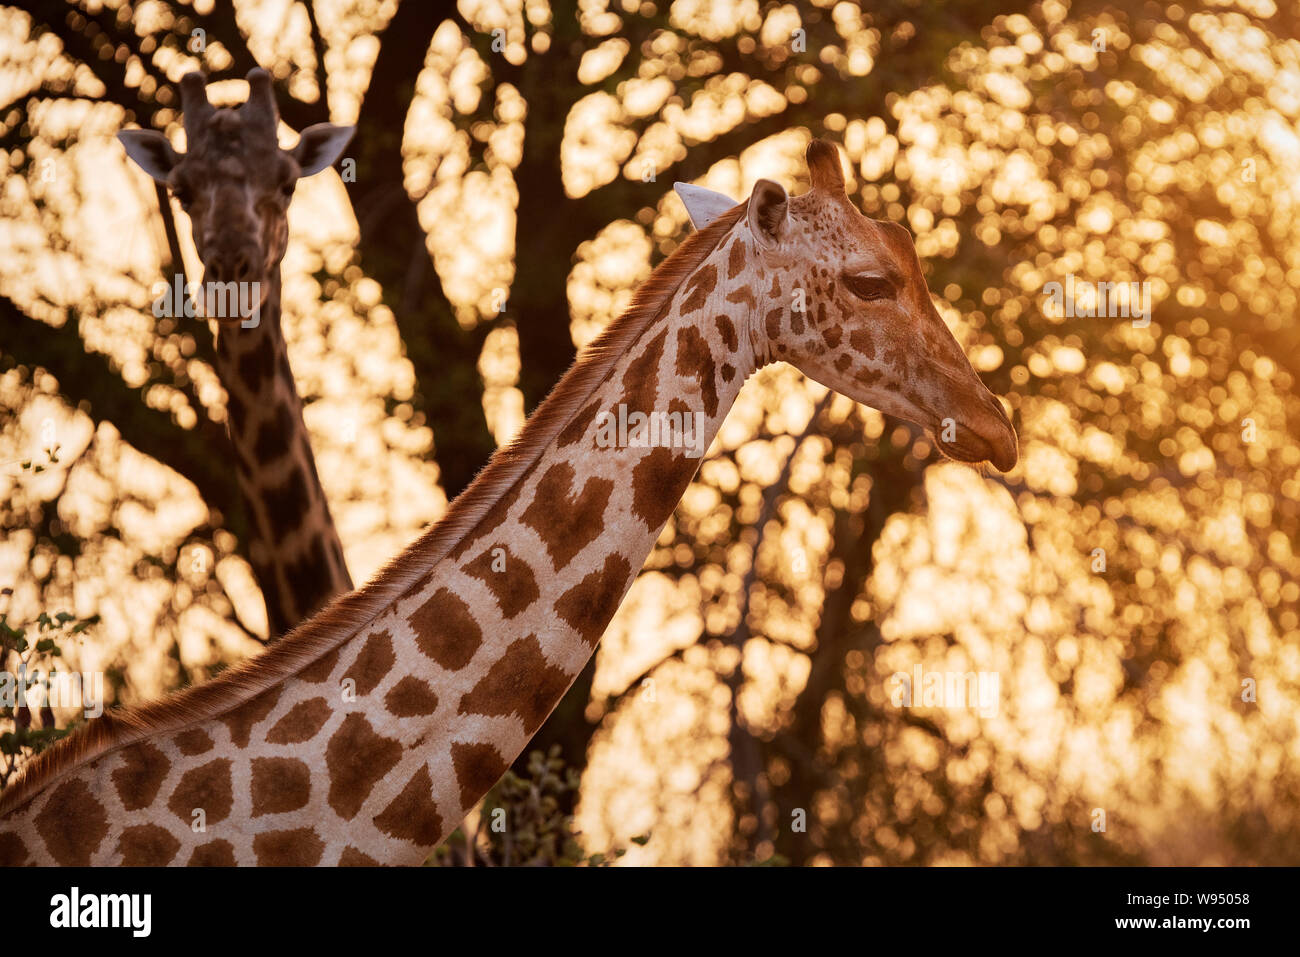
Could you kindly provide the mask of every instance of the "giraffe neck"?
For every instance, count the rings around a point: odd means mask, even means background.
[[[357,852],[387,863],[417,864],[451,832],[513,762],[586,664],[755,365],[754,275],[733,265],[741,259],[726,239],[677,290],[664,313],[648,324],[547,449],[470,532],[382,615],[351,638],[334,663],[322,662],[320,677],[324,689],[355,680],[356,701],[331,718],[323,755],[358,750],[379,758],[382,776],[353,790],[333,779],[327,801],[337,815],[336,830],[324,829],[322,864]],[[681,442],[664,441],[664,416],[684,414]],[[637,415],[659,416],[658,445],[642,444],[650,429]],[[280,701],[267,723],[286,706]]]
[[[0,862],[107,863],[418,864],[451,832],[515,759],[587,662],[756,362],[759,301],[781,294],[775,280],[748,267],[747,233],[732,216],[676,266],[673,259],[659,269],[684,281],[663,283],[662,301],[576,366],[523,432],[464,497],[483,493],[482,504],[456,509],[362,590],[341,600],[244,669],[140,712],[100,722],[54,751],[0,810]],[[679,434],[659,426],[652,441],[637,416],[678,414]],[[231,703],[231,685],[248,689]]]
[[[266,602],[269,638],[276,638],[324,605],[329,599],[352,589],[342,550],[320,482],[280,323],[281,278],[276,270],[257,326],[248,329],[236,324],[221,327],[216,340],[216,370],[228,394],[227,413],[238,481],[247,510],[251,535],[249,557]]]

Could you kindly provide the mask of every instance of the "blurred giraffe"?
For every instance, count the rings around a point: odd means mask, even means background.
[[[0,801],[0,863],[125,864],[419,864],[500,778],[584,667],[750,373],[783,358],[842,394],[915,420],[953,458],[1011,468],[1017,460],[1017,436],[1002,406],[979,379],[932,303],[912,241],[903,227],[864,218],[847,197],[836,148],[816,140],[807,151],[812,190],[792,200],[777,183],[760,179],[744,205],[693,189],[684,192],[698,231],[653,272],[628,309],[572,367],[510,445],[499,451],[443,518],[366,586],[329,606],[264,655],[209,682],[137,711],[106,715],[36,759]],[[660,424],[653,438],[643,426],[653,416]]]
[[[270,639],[281,635],[336,596],[353,589],[340,543],[320,482],[280,324],[281,262],[288,240],[287,211],[297,179],[330,167],[350,138],[354,128],[321,123],[304,130],[297,146],[286,152],[277,143],[278,114],[268,72],[256,68],[248,73],[249,99],[241,107],[217,109],[208,102],[203,74],[191,72],[180,83],[187,152],[178,155],[160,131],[130,130],[118,134],[129,156],[156,180],[167,185],[190,217],[194,242],[204,268],[204,291],[198,304],[219,321],[215,352],[215,369],[227,393],[227,413],[238,483],[250,517],[249,556],[265,599]],[[237,289],[245,297],[236,304],[234,296],[217,308],[214,291]]]

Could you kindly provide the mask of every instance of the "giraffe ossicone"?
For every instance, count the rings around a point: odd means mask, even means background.
[[[575,363],[509,446],[501,450],[437,523],[364,587],[337,600],[263,655],[212,681],[138,710],[108,714],[36,759],[0,802],[0,862],[204,864],[418,864],[461,820],[525,747],[590,656],[701,461],[678,442],[598,441],[597,430],[609,414],[692,414],[706,449],[750,374],[782,358],[835,390],[936,431],[944,418],[956,423],[935,440],[950,457],[1008,468],[1016,461],[1016,435],[1001,404],[982,384],[933,305],[907,230],[863,217],[846,195],[837,148],[814,140],[807,153],[812,190],[792,199],[779,184],[760,179],[747,200],[719,213],[663,262],[637,292],[632,305]]]

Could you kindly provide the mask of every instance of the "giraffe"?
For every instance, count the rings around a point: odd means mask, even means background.
[[[215,109],[207,99],[204,75],[189,72],[179,84],[188,151],[176,154],[163,133],[151,130],[125,130],[117,134],[129,157],[157,181],[168,186],[190,218],[194,243],[204,266],[204,292],[196,304],[218,320],[214,367],[227,393],[226,407],[237,481],[250,518],[250,560],[266,602],[269,638],[281,635],[337,595],[353,589],[315,463],[280,324],[281,262],[288,242],[287,209],[298,178],[319,172],[334,163],[354,130],[323,122],[304,130],[295,149],[282,151],[276,142],[279,117],[267,71],[256,67],[247,74],[249,98],[239,109]],[[237,290],[245,296],[219,299],[216,293]]]
[[[817,139],[807,149],[811,189],[792,199],[778,183],[760,179],[741,205],[684,190],[697,230],[641,285],[630,308],[573,365],[510,445],[500,450],[442,518],[362,589],[340,598],[252,662],[150,706],[107,714],[36,759],[0,802],[0,861],[73,864],[413,865],[422,862],[505,772],[584,666],[688,484],[748,375],[771,361],[784,360],[851,398],[907,417],[935,435],[935,445],[951,458],[1009,469],[1017,459],[1017,436],[999,400],[980,381],[933,305],[907,230],[863,217],[846,194],[837,148]],[[691,442],[642,428],[651,414],[678,415],[682,431],[700,430]],[[939,431],[945,418],[955,419],[957,432]]]

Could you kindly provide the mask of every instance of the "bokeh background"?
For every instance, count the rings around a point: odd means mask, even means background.
[[[163,129],[183,148],[174,83],[191,68],[209,72],[213,102],[243,102],[250,66],[273,71],[287,145],[311,122],[356,123],[353,183],[332,170],[302,183],[291,208],[283,324],[317,459],[354,579],[364,581],[442,510],[690,227],[670,184],[690,180],[742,199],[759,176],[806,188],[801,156],[812,135],[839,143],[860,209],[910,227],[940,309],[991,389],[1007,398],[1022,440],[1022,460],[1007,476],[942,462],[914,428],[827,393],[784,365],[751,380],[588,669],[538,737],[581,781],[555,798],[587,853],[622,853],[621,863],[965,864],[1300,863],[1300,636],[1297,538],[1300,465],[1295,384],[1300,367],[1300,5],[1251,0],[1198,3],[804,2],[733,0],[122,2],[27,0],[0,8],[0,586],[11,625],[61,611],[96,623],[64,643],[66,667],[106,672],[115,704],[149,700],[256,652],[269,637],[224,436],[224,404],[207,323],[154,319],[151,289],[171,269],[163,219],[175,220],[191,278],[200,272],[180,207],[164,207],[112,137],[126,125]],[[1047,307],[1043,286],[1069,277],[1150,284],[1153,321],[1063,317]],[[997,708],[894,706],[891,675],[924,670],[998,674]]]

